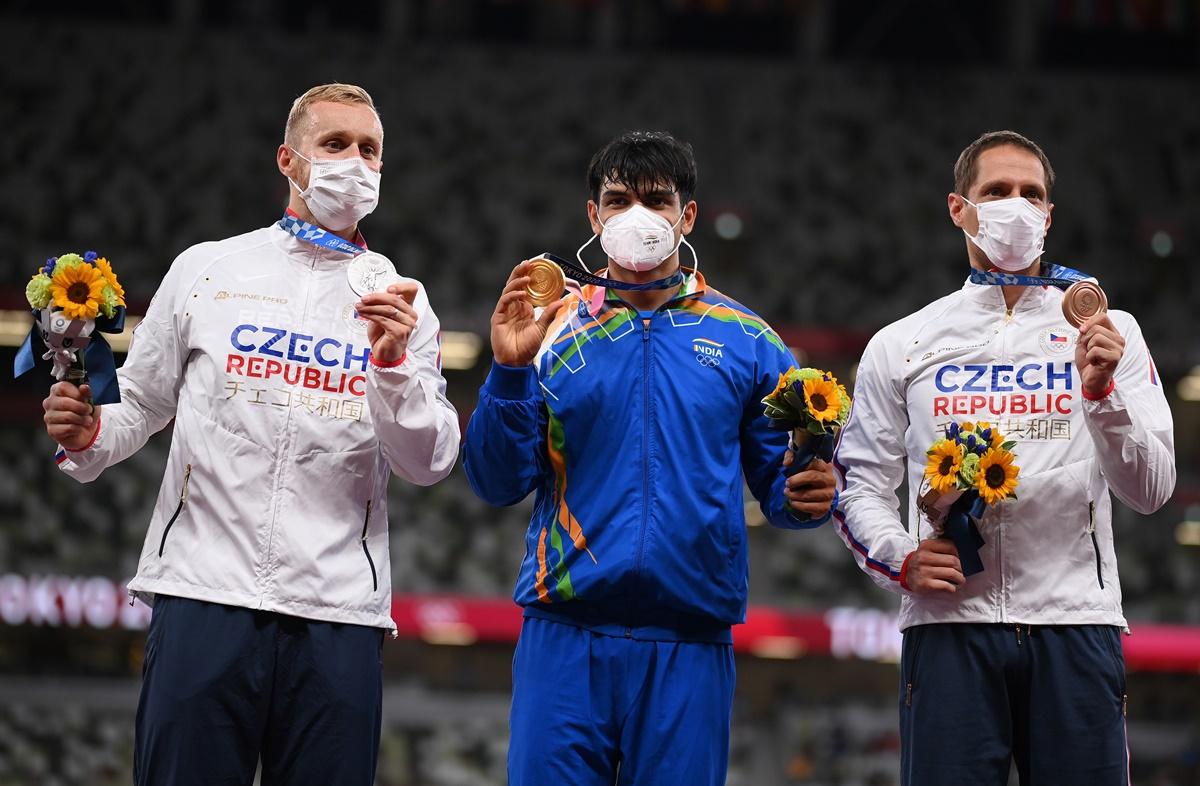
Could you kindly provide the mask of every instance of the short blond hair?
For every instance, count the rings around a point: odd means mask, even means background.
[[[301,125],[307,116],[309,107],[314,103],[327,102],[364,105],[368,107],[378,116],[378,112],[369,93],[359,86],[341,83],[331,83],[313,87],[295,99],[289,113],[285,129],[285,143],[294,144]]]

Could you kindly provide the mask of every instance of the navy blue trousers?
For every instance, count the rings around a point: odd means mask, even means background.
[[[933,624],[910,627],[904,633],[899,702],[902,749],[902,785],[907,786],[1005,786],[1014,761],[1022,786],[1128,786],[1128,757],[1125,726],[1125,670],[1118,628],[1107,626],[1021,626],[993,624]]]
[[[251,786],[261,755],[263,786],[369,786],[374,780],[380,733],[382,688],[381,661],[383,629],[300,619],[273,613],[160,595],[155,600],[146,646],[142,687],[136,719],[134,778],[136,786]]]

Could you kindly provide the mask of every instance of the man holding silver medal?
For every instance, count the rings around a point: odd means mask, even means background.
[[[534,491],[536,500],[514,598],[524,609],[524,621],[514,661],[508,782],[521,785],[724,784],[734,677],[731,626],[744,620],[748,577],[742,475],[772,526],[810,528],[826,522],[835,499],[833,470],[819,459],[789,479],[784,472],[788,433],[769,429],[761,401],[796,360],[765,321],[708,285],[697,268],[680,268],[680,249],[696,221],[696,169],[691,147],[662,132],[630,132],[600,149],[589,165],[587,215],[593,234],[572,263],[533,259],[514,267],[492,317],[491,340],[495,360],[469,424],[463,459],[475,493],[493,505],[512,505]],[[608,260],[602,275],[591,274],[582,262],[582,250],[598,238]],[[555,266],[567,268],[571,295],[561,300],[565,280]]]
[[[1119,632],[1128,628],[1122,610],[1111,519],[1110,493],[1141,514],[1163,506],[1175,484],[1172,418],[1151,357],[1134,316],[1107,308],[1103,292],[1089,276],[1042,260],[1044,237],[1051,224],[1053,169],[1041,147],[1014,131],[985,133],[962,152],[955,167],[955,189],[948,197],[949,218],[965,235],[971,274],[962,289],[881,330],[868,344],[859,367],[852,412],[834,458],[843,480],[837,530],[865,572],[880,585],[902,595],[900,622],[904,635],[900,688],[903,785],[1006,785],[1014,762],[1022,784],[1109,786],[1128,783],[1124,666]],[[998,428],[1020,461],[1018,497],[999,502],[975,521],[982,544],[966,542],[967,554],[918,513],[929,446],[965,422]],[[896,493],[908,462],[908,529],[900,517]]]
[[[371,784],[374,779],[381,723],[381,649],[385,632],[393,631],[386,495],[390,474],[421,485],[436,483],[451,471],[460,445],[457,414],[444,395],[437,319],[419,282],[399,276],[385,256],[367,250],[357,224],[377,206],[384,132],[369,94],[354,85],[330,84],[311,89],[294,102],[276,164],[291,185],[287,214],[268,228],[186,250],[171,266],[136,333],[119,377],[121,403],[91,409],[84,390],[58,382],[45,402],[47,432],[60,444],[59,465],[84,483],[138,450],[150,435],[175,421],[168,464],[131,592],[155,606],[146,645],[143,686],[136,720],[135,777],[136,784],[251,784],[261,757],[263,784]]]

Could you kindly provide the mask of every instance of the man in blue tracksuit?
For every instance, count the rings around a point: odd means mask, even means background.
[[[721,784],[725,779],[734,673],[731,626],[744,620],[748,580],[742,473],[771,524],[787,528],[816,527],[826,520],[835,498],[832,470],[819,459],[789,480],[784,473],[787,434],[770,430],[760,402],[794,360],[776,333],[742,305],[708,287],[699,271],[680,268],[679,248],[694,225],[696,169],[690,146],[664,133],[631,132],[614,139],[594,156],[589,168],[588,218],[609,259],[604,279],[536,312],[529,299],[529,262],[514,268],[492,318],[491,339],[495,360],[468,428],[464,461],[473,490],[492,505],[512,505],[534,491],[536,500],[514,598],[526,611],[515,659],[509,766],[509,782],[522,785]]]

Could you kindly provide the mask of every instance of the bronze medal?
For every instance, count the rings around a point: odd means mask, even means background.
[[[1107,310],[1107,298],[1102,289],[1094,281],[1080,281],[1073,284],[1065,291],[1062,303],[1063,314],[1069,324],[1076,328],[1080,327],[1084,321],[1097,314]]]
[[[538,257],[530,261],[526,274],[531,279],[525,290],[534,306],[543,307],[553,303],[561,297],[565,288],[565,277],[561,268],[552,261],[543,257]]]

